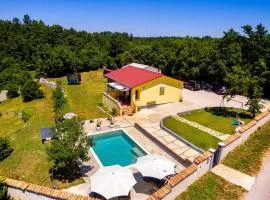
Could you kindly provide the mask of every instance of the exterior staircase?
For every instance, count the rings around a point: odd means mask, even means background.
[[[131,106],[124,105],[123,107],[122,105],[122,114],[125,115],[133,115],[134,111],[134,108]]]

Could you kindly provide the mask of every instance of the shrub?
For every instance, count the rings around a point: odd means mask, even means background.
[[[21,118],[24,122],[25,123],[30,119],[31,115],[25,111],[23,110],[21,113]]]
[[[10,198],[8,194],[8,189],[6,183],[2,180],[0,178],[0,199],[3,200],[9,200]]]
[[[19,87],[15,84],[9,84],[7,87],[8,93],[7,94],[8,98],[12,98],[20,96],[19,95],[19,91],[18,93]]]
[[[9,140],[6,138],[0,137],[0,161],[4,160],[6,158],[11,154],[13,150],[10,146]]]
[[[24,102],[30,101],[34,99],[36,99],[43,98],[44,96],[43,92],[40,90],[39,85],[38,83],[30,79],[28,79],[23,86],[21,90],[21,92],[23,99]]]
[[[112,108],[112,114],[114,117],[117,113],[117,109],[116,108]]]

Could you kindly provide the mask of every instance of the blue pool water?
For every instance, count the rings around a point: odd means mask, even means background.
[[[106,133],[93,136],[92,137],[92,142],[93,146],[92,147],[95,153],[101,162],[103,166],[109,166],[118,164],[122,166],[125,166],[133,164],[136,162],[138,157],[142,156],[147,154],[144,150],[137,145],[127,134],[121,130],[115,130],[117,131],[113,131]]]

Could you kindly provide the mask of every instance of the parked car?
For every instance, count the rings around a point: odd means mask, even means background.
[[[212,91],[213,89],[212,83],[211,85],[210,83],[203,81],[200,82],[201,89],[209,91]]]
[[[184,86],[185,88],[193,91],[196,91],[201,89],[201,86],[198,81],[190,80],[186,82],[185,81]]]
[[[220,95],[224,95],[228,93],[228,90],[226,86],[221,86],[219,89],[215,90],[216,93]]]

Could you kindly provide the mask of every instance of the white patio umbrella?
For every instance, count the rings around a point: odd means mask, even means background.
[[[163,179],[165,177],[169,175],[175,174],[175,163],[171,161],[163,156],[157,155],[153,154],[155,155],[150,154],[150,155],[143,156],[138,158],[137,162],[134,167],[144,176],[147,177],[151,177],[159,179]]]
[[[94,192],[99,194],[103,196],[108,199],[111,198],[119,196],[127,196],[132,187],[136,184],[136,181],[131,170],[127,168],[124,168],[119,165],[112,165],[114,166],[104,167],[99,169],[94,175],[90,177],[91,183],[91,192]]]

